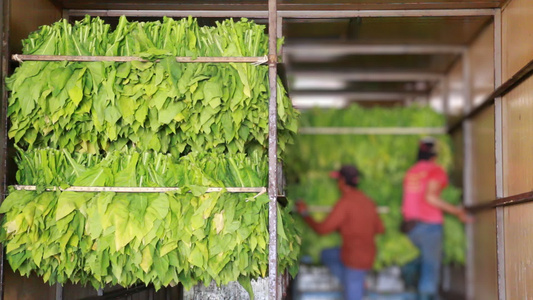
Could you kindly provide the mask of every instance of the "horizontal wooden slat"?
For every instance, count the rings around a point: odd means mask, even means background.
[[[428,0],[424,1],[414,0],[406,0],[402,1],[392,0],[360,0],[356,1],[346,0],[341,1],[329,0],[280,0],[278,3],[278,10],[295,10],[299,9],[318,10],[329,10],[333,9],[346,10],[381,10],[430,9],[483,9],[500,7],[506,0],[484,0],[470,1],[456,0],[452,1],[436,0]],[[256,0],[229,1],[223,2],[214,0],[192,1],[148,0],[144,1],[136,0],[92,0],[87,1],[83,0],[52,0],[64,8],[131,9],[185,9],[218,10],[246,9],[253,10],[266,10],[267,6],[266,1]]]
[[[308,211],[314,213],[330,213],[333,207],[332,206],[324,205],[309,205],[308,207]],[[382,214],[386,214],[390,212],[390,210],[388,206],[378,206],[377,209],[378,213]]]
[[[468,206],[466,208],[470,213],[475,213],[489,209],[492,209],[497,207],[513,205],[531,202],[533,202],[533,191],[529,192],[515,195],[494,200],[490,202],[478,205]]]
[[[447,129],[438,127],[433,128],[411,127],[304,127],[299,129],[299,134],[310,135],[362,135],[402,135],[425,134],[429,135],[432,134],[445,134]]]

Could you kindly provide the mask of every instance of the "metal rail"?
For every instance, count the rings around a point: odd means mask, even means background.
[[[127,62],[134,61],[149,62],[151,61],[140,57],[130,56],[77,56],[55,55],[31,55],[13,54],[12,59],[19,62],[26,61],[65,61],[88,62],[104,61],[115,62]],[[176,62],[189,63],[228,63],[232,62],[237,63],[243,63],[264,64],[269,60],[265,55],[261,57],[199,57],[195,58],[189,57],[176,57]]]
[[[310,135],[368,135],[372,134],[377,135],[401,135],[430,134],[446,134],[446,128],[442,127],[427,128],[419,127],[304,127],[299,129],[299,134]]]
[[[181,191],[181,188],[177,187],[101,187],[79,186],[72,186],[64,189],[57,187],[46,188],[46,191],[81,192],[105,192],[128,193],[161,193],[177,191]],[[206,193],[218,192],[225,191],[231,193],[266,193],[266,188],[264,187],[211,187],[212,188],[207,188]],[[35,191],[39,188],[34,185],[14,185],[13,187],[17,190]]]

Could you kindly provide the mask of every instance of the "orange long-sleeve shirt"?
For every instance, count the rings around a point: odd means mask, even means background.
[[[332,211],[324,221],[319,223],[315,221],[310,217],[304,217],[305,221],[319,234],[326,234],[337,230],[342,235],[341,258],[342,262],[348,267],[367,270],[372,268],[376,254],[375,237],[378,234],[384,232],[384,227],[378,214],[374,202],[361,191],[357,189],[353,188],[343,194],[339,201],[337,202]]]

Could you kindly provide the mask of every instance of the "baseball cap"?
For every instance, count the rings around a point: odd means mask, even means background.
[[[437,155],[436,146],[436,140],[432,137],[425,137],[421,139],[420,139],[419,143],[418,154],[419,159],[421,158],[425,159],[430,158]]]
[[[358,178],[360,174],[359,170],[353,165],[343,165],[340,170],[330,172],[330,177],[333,178],[337,179],[341,178],[341,177],[345,179],[346,183],[356,185],[358,182]]]

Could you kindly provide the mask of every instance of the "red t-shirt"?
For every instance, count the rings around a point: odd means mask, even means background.
[[[443,214],[440,209],[430,204],[426,200],[426,190],[430,181],[436,181],[439,183],[440,191],[446,187],[448,183],[448,178],[444,169],[432,161],[419,161],[408,170],[404,179],[403,186],[403,194],[402,213],[405,220],[417,220],[429,223],[441,224],[443,221]]]
[[[356,189],[352,189],[344,193],[331,212],[326,219],[321,224],[308,217],[305,218],[308,224],[319,234],[326,234],[335,231],[339,231],[342,237],[343,243],[341,247],[341,260],[348,267],[367,270],[372,268],[376,252],[376,248],[374,239],[377,234],[384,232],[384,228],[381,220],[377,213],[376,207],[373,201],[362,192]]]

